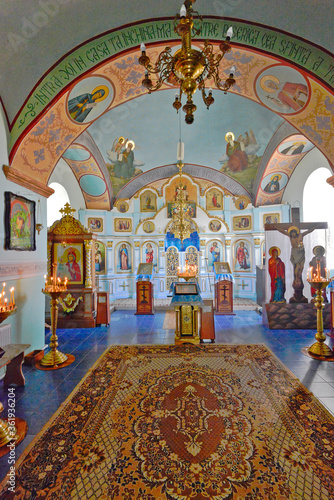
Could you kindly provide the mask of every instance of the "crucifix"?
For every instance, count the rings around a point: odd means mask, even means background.
[[[303,295],[304,284],[302,280],[302,274],[305,262],[305,249],[303,239],[306,235],[317,229],[327,229],[328,225],[326,222],[306,223],[300,223],[300,217],[299,208],[292,208],[292,223],[279,223],[265,224],[264,226],[265,230],[276,230],[289,237],[291,246],[290,262],[293,264],[293,277],[294,277],[292,285],[294,292],[293,296],[289,300],[290,303],[306,303],[308,302],[307,298]]]

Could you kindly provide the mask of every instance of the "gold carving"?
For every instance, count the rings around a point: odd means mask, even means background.
[[[261,240],[259,239],[261,238],[255,238],[254,241],[255,245],[260,245]]]
[[[73,216],[76,210],[72,208],[71,207],[69,203],[67,203],[63,206],[65,207],[59,210],[63,217],[67,215]]]
[[[164,241],[162,240],[160,240],[158,244],[160,248],[161,247],[164,247]]]
[[[64,299],[61,297],[59,298],[59,302],[63,309],[64,313],[68,314],[69,313],[74,312],[74,311],[79,303],[79,302],[83,300],[83,297],[79,297],[76,299],[70,294],[72,293],[68,293]]]
[[[108,241],[107,244],[108,249],[109,248],[113,248],[113,241]]]
[[[85,240],[85,244],[86,264],[86,272],[85,287],[88,288],[92,288],[92,283],[91,264],[91,258],[92,244],[92,240]]]
[[[140,242],[139,241],[135,241],[134,244],[135,248],[139,248],[140,246]]]
[[[64,235],[81,234],[91,234],[91,232],[84,228],[80,221],[76,219],[70,215],[65,215],[59,220],[55,221],[50,229],[49,233]]]
[[[200,240],[200,244],[202,247],[205,246],[206,241],[204,240]]]

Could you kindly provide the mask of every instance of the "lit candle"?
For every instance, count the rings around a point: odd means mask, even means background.
[[[14,299],[14,288],[13,286],[10,290],[10,304],[13,309],[15,304]]]
[[[8,306],[7,303],[8,299],[6,298],[4,301],[4,309],[5,311],[8,310]]]
[[[3,296],[4,294],[4,288],[5,290],[6,283],[3,283],[2,294]]]
[[[57,280],[56,269],[56,265],[54,262],[53,267],[53,281],[55,285]]]

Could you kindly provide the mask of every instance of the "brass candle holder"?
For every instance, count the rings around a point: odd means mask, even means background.
[[[0,324],[4,321],[11,315],[15,314],[17,312],[17,308],[15,305],[12,309],[2,310],[0,310]]]
[[[182,278],[187,282],[191,279],[192,279],[196,278],[197,274],[197,266],[195,265],[189,265],[186,263],[185,267],[182,271],[180,267],[178,270],[177,275],[178,278]]]
[[[58,338],[56,334],[58,315],[58,304],[60,295],[67,290],[67,278],[62,282],[59,277],[58,280],[54,271],[54,275],[50,280],[45,282],[45,288],[41,291],[46,295],[50,297],[51,317],[51,335],[49,347],[50,351],[44,356],[40,362],[40,365],[46,367],[52,367],[56,368],[60,365],[67,361],[68,357],[66,354],[61,353],[58,349]]]
[[[328,285],[330,281],[320,276],[320,272],[316,275],[312,275],[310,279],[306,279],[315,290],[316,288],[316,295],[314,303],[317,309],[317,332],[315,336],[316,342],[312,346],[308,348],[308,353],[313,357],[333,357],[333,353],[329,346],[325,344],[326,336],[323,332],[323,310],[324,306],[323,291]]]
[[[17,430],[15,426],[10,427],[6,421],[0,418],[0,448],[9,443],[11,440],[16,439],[17,435]],[[4,309],[4,307],[0,307],[0,324],[8,318],[11,315],[15,314],[17,311],[17,307],[15,306],[10,309]],[[4,408],[0,401],[0,414]]]
[[[0,419],[0,448],[6,445],[13,440],[17,440],[18,439],[17,428],[13,425],[9,425],[7,421]],[[2,403],[0,401],[0,412],[2,412],[4,408]]]

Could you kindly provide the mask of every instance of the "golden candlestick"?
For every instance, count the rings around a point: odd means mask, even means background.
[[[326,336],[323,332],[323,314],[324,302],[322,294],[323,290],[327,287],[330,281],[320,276],[320,271],[316,276],[311,274],[311,278],[307,280],[312,287],[316,289],[316,297],[314,303],[317,308],[317,332],[315,336],[316,341],[312,346],[308,348],[308,353],[315,358],[320,356],[327,357],[332,357],[333,353],[329,346],[325,344]]]
[[[190,265],[186,262],[185,268],[184,269],[178,268],[177,276],[178,278],[182,278],[187,282],[191,279],[192,279],[196,278],[197,274],[197,266],[195,265]]]
[[[10,427],[7,422],[0,418],[0,447],[1,447],[7,444],[12,440],[16,438],[17,430],[15,426]],[[0,313],[0,324],[7,319],[7,317],[16,313],[17,311],[17,307],[11,309],[1,310]],[[0,401],[0,412],[2,412],[4,408]]]
[[[67,355],[62,353],[57,349],[58,345],[58,338],[56,334],[58,315],[58,304],[60,295],[67,290],[67,278],[62,282],[59,278],[57,279],[55,272],[51,282],[46,281],[44,290],[42,289],[43,293],[51,298],[50,304],[51,308],[51,332],[52,332],[49,345],[50,351],[44,356],[40,362],[41,366],[52,367],[57,367],[62,364],[68,359]]]
[[[17,308],[15,305],[12,309],[0,310],[0,324],[7,319],[7,317],[16,313],[17,312]]]
[[[18,436],[16,427],[13,425],[9,425],[7,421],[0,419],[0,447],[2,447],[6,445],[13,440],[17,440]],[[2,412],[4,408],[2,403],[0,401],[0,412]]]

